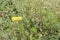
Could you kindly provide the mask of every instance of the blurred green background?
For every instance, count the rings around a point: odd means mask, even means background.
[[[60,37],[60,0],[0,0],[0,40],[58,40]],[[15,16],[19,17],[19,16],[23,17],[23,20],[19,21],[12,22],[11,18],[14,17]]]

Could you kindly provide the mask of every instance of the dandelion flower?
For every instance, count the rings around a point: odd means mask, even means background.
[[[22,20],[22,17],[12,17],[12,21],[17,21]]]

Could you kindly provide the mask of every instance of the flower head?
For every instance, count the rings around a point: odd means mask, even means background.
[[[17,21],[22,20],[22,17],[12,17],[12,21]]]

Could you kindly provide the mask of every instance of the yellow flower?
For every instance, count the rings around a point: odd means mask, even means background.
[[[22,20],[22,17],[12,17],[12,21],[17,21]]]

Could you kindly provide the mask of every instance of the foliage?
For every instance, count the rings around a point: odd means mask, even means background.
[[[55,7],[59,7],[59,0],[57,1],[58,0],[51,1],[53,0],[0,0],[0,40],[58,40],[58,37],[60,36],[58,36],[60,33],[59,29],[60,31],[60,26],[59,28],[60,24],[59,26],[60,22],[59,19],[60,21],[60,19],[58,15],[60,15],[57,11],[58,9]],[[13,23],[12,18],[13,17],[20,17],[20,16],[24,19],[19,21],[14,21]]]

